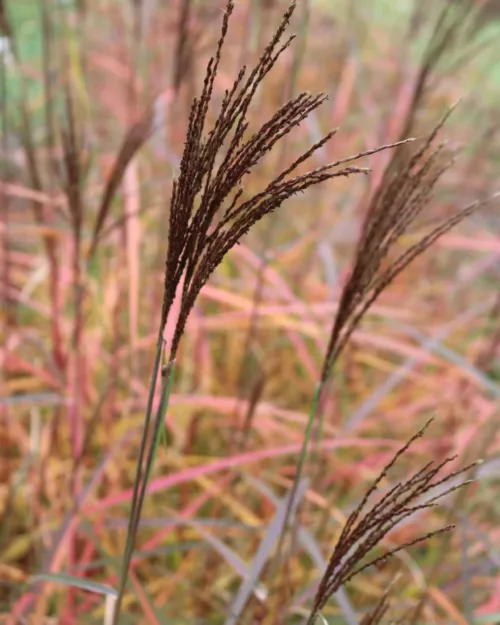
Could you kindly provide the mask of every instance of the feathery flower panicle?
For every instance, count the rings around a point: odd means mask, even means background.
[[[202,287],[226,254],[256,222],[279,207],[286,199],[314,185],[336,177],[368,172],[366,168],[355,167],[347,164],[364,156],[393,146],[385,146],[321,166],[304,174],[293,176],[294,171],[335,135],[335,131],[330,132],[287,167],[260,192],[247,199],[242,200],[244,179],[261,159],[286,135],[297,126],[327,98],[323,94],[313,95],[302,93],[288,101],[254,134],[247,138],[249,109],[258,87],[295,37],[282,38],[295,8],[295,1],[290,5],[272,39],[254,68],[249,72],[243,66],[230,90],[226,91],[216,120],[212,128],[206,133],[207,116],[230,17],[234,6],[231,0],[227,5],[216,53],[209,61],[201,95],[194,100],[190,114],[186,141],[178,178],[175,182],[171,199],[168,247],[161,326],[164,327],[182,280],[181,307],[169,355],[174,358],[189,314]]]
[[[397,452],[368,490],[356,508],[349,516],[334,549],[317,591],[308,624],[312,625],[330,597],[341,587],[362,571],[374,565],[383,563],[398,551],[452,529],[453,524],[428,533],[391,550],[366,562],[365,559],[400,522],[417,512],[436,506],[441,498],[471,482],[467,479],[457,484],[455,478],[469,470],[476,463],[443,475],[442,470],[457,457],[448,458],[437,464],[430,462],[413,474],[410,478],[400,481],[366,511],[368,501],[400,457],[405,454],[414,442],[423,435],[432,419]],[[438,494],[431,495],[434,489],[438,489]],[[421,499],[428,494],[429,498]]]
[[[424,235],[413,245],[396,255],[396,259],[389,261],[389,257],[403,236],[418,219],[429,205],[435,185],[447,169],[453,164],[456,155],[447,149],[444,142],[435,146],[435,139],[452,111],[452,107],[415,152],[390,176],[385,179],[371,201],[364,221],[351,272],[341,294],[338,310],[332,326],[321,378],[322,384],[327,380],[334,365],[352,334],[369,308],[384,290],[414,259],[425,251],[440,237],[493,198],[482,201],[475,201],[442,220],[431,231]]]

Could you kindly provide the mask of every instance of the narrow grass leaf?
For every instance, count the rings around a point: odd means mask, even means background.
[[[327,567],[327,562],[323,556],[319,544],[309,531],[309,530],[301,525],[296,525],[295,529],[298,541],[310,557],[319,571],[323,574]],[[343,617],[347,625],[360,625],[355,611],[344,588],[341,588],[335,593],[334,598],[340,608]],[[280,500],[273,492],[263,481],[253,476],[247,476],[248,481],[271,501],[275,506],[279,506]],[[302,603],[301,596],[295,600],[295,605],[299,605]],[[317,580],[314,584],[314,588],[317,586]],[[304,595],[310,594],[307,590]]]
[[[300,480],[294,493],[289,493],[284,499],[279,502],[274,518],[268,527],[251,563],[249,570],[248,576],[240,587],[231,605],[230,612],[225,621],[225,625],[235,625],[239,622],[247,603],[257,586],[259,578],[278,540],[283,534],[286,522],[294,512],[306,491],[308,486],[308,480]],[[290,501],[293,497],[295,500],[294,508],[290,510]]]
[[[174,363],[170,363],[170,365],[166,365],[164,369],[162,366],[162,375],[163,379],[159,405],[157,409],[161,426],[157,433],[154,445],[153,455],[153,459],[148,477],[148,481],[151,476],[151,472],[154,466],[159,445],[162,438],[166,448],[167,446],[167,439],[165,421],[165,417],[169,402],[174,375]]]
[[[117,596],[117,591],[113,588],[107,585],[82,578],[63,574],[58,574],[44,573],[32,577],[30,582],[35,583],[42,581],[51,582],[80,589],[98,594],[110,596],[114,598]]]

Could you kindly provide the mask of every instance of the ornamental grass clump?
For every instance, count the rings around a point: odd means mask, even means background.
[[[234,2],[228,0],[222,21],[221,35],[214,55],[209,61],[200,95],[193,100],[179,172],[173,186],[170,206],[164,289],[155,358],[138,458],[114,623],[118,623],[120,610],[150,474],[153,466],[174,372],[176,356],[188,317],[202,288],[224,257],[257,222],[278,208],[290,197],[327,180],[369,172],[367,168],[351,164],[361,158],[412,141],[408,139],[362,152],[315,168],[305,173],[295,172],[337,132],[333,130],[298,157],[259,192],[250,194],[244,184],[252,171],[273,148],[325,100],[326,96],[302,93],[290,99],[256,132],[249,131],[249,115],[256,92],[295,37],[284,36],[295,8],[295,1],[284,14],[270,42],[253,68],[242,67],[231,88],[225,92],[213,125],[209,126],[208,115]],[[319,386],[320,391],[347,341],[369,307],[394,277],[441,235],[478,207],[478,202],[467,207],[441,223],[393,261],[387,261],[395,245],[427,205],[434,185],[453,158],[444,145],[432,146],[444,119],[390,180],[384,181],[369,207],[356,253],[351,274],[343,289],[331,333]],[[352,577],[352,556],[343,562],[348,550],[359,541],[358,555],[372,548],[406,513],[415,498],[426,492],[435,474],[428,465],[423,471],[400,485],[367,516],[358,521],[364,502],[348,523],[334,554],[314,607],[316,613],[334,588]],[[298,467],[295,488],[299,480],[318,403],[315,399]],[[174,328],[170,344],[166,344],[164,333],[167,323]],[[157,407],[153,408],[160,373],[161,381]],[[289,500],[291,509],[294,504],[294,491]]]

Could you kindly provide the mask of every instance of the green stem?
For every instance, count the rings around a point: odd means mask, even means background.
[[[131,509],[129,516],[128,522],[126,543],[123,558],[113,620],[113,625],[118,625],[118,621],[122,602],[128,577],[129,568],[135,543],[136,531],[138,519],[138,514],[140,514],[139,504],[139,491],[143,477],[143,464],[147,443],[147,439],[151,421],[153,404],[156,386],[161,363],[163,347],[163,336],[159,334],[157,343],[154,363],[149,388],[145,418],[136,469],[133,491]]]
[[[168,407],[174,376],[174,362],[168,364],[164,370],[161,396],[156,418],[154,423],[164,424],[166,411]],[[157,452],[159,446],[160,440],[163,436],[165,443],[167,442],[165,427],[160,427],[156,435],[151,465],[148,475],[148,482],[151,476],[151,470],[155,463]]]
[[[301,479],[307,455],[308,448],[312,433],[313,426],[318,409],[321,394],[324,384],[323,380],[317,383],[309,415],[303,442],[298,461],[296,474],[292,485],[291,494],[288,502],[283,524],[283,529],[280,535],[276,554],[269,578],[269,585],[271,588],[281,558],[284,542],[285,532],[291,513],[294,508],[295,499],[297,491],[298,485]]]

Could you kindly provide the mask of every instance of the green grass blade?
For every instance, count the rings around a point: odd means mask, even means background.
[[[162,424],[164,425],[159,428],[154,444],[153,459],[148,476],[148,482],[151,476],[151,472],[154,466],[159,445],[162,438],[166,448],[167,442],[166,429],[164,423],[165,415],[168,408],[169,401],[174,375],[174,364],[173,362],[165,367],[167,367],[162,374],[164,376],[160,401],[157,412],[157,417]]]

